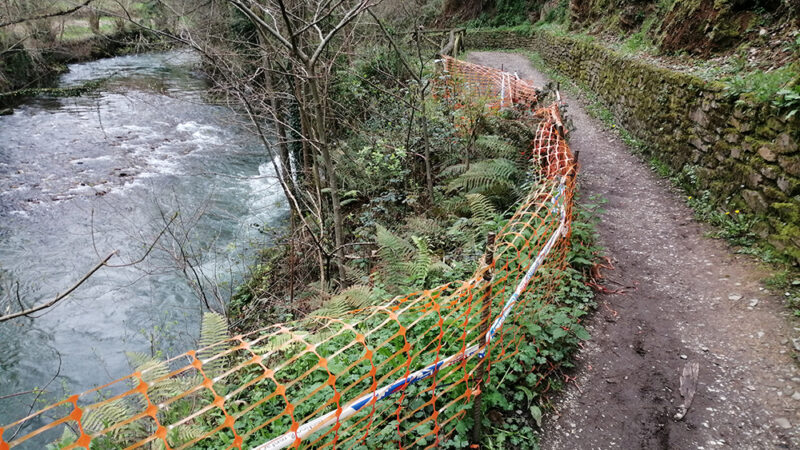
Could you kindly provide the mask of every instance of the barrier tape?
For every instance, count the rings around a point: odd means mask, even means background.
[[[566,208],[561,204],[559,227],[555,230],[530,267],[503,308],[501,314],[497,317],[486,336],[484,346],[474,345],[468,348],[461,353],[448,357],[443,360],[417,371],[382,388],[372,394],[365,395],[351,403],[341,411],[337,410],[303,425],[296,431],[289,432],[266,443],[253,448],[256,450],[279,450],[285,448],[310,436],[314,433],[351,417],[364,407],[389,397],[400,389],[432,376],[442,369],[459,363],[477,354],[479,358],[484,358],[488,347],[497,331],[500,329],[519,298],[525,290],[534,274],[559,238],[567,234]],[[558,193],[562,195],[566,186],[563,179]],[[554,209],[559,196],[553,197]],[[485,349],[479,352],[481,348]]]
[[[39,448],[66,432],[61,448],[237,448],[279,449],[288,447],[347,448],[356,446],[408,448],[435,445],[451,433],[476,393],[474,373],[479,364],[496,364],[516,356],[525,336],[524,325],[537,310],[553,300],[558,283],[549,270],[565,267],[569,232],[576,165],[564,138],[558,106],[536,107],[541,92],[528,82],[498,70],[446,58],[442,62],[449,71],[441,86],[444,95],[458,94],[452,106],[457,109],[475,99],[474,105],[487,107],[486,115],[505,105],[522,111],[520,121],[535,121],[535,137],[524,157],[530,160],[532,175],[537,181],[498,235],[491,290],[486,291],[483,276],[488,267],[479,268],[470,278],[406,295],[388,303],[336,317],[312,317],[288,324],[277,324],[137,369],[135,373],[86,392],[69,397],[0,428],[0,450],[24,446]],[[496,299],[499,309],[484,337],[482,314]]]

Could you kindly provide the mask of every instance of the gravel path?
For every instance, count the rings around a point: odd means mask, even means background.
[[[615,268],[605,272],[608,289],[625,291],[618,294],[599,294],[597,311],[586,324],[593,337],[577,355],[576,381],[555,399],[555,411],[544,424],[542,449],[627,449],[800,448],[800,372],[792,357],[791,338],[798,333],[790,325],[779,293],[770,293],[760,283],[770,272],[749,257],[733,254],[724,242],[704,237],[710,228],[696,221],[679,193],[632,154],[619,138],[600,122],[588,116],[579,99],[566,97],[576,129],[570,139],[571,148],[580,152],[582,196],[598,194],[607,200],[599,228],[600,241]],[[547,78],[533,68],[523,55],[476,51],[468,56],[471,62],[506,69],[541,85]],[[682,421],[672,419],[682,401],[679,391],[681,372],[686,364],[700,363],[696,398]]]

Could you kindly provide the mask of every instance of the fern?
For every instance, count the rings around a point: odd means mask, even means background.
[[[443,178],[448,178],[458,176],[466,172],[467,170],[467,165],[463,163],[459,163],[448,167],[444,169],[440,172],[439,176]]]
[[[167,435],[167,440],[171,448],[178,447],[203,435],[206,432],[201,428],[195,425],[187,424],[177,426],[169,431]]]
[[[496,135],[481,135],[476,140],[474,144],[477,154],[486,158],[502,158],[511,159],[517,157],[520,153],[517,147],[513,145],[506,140]]]
[[[369,286],[358,285],[352,286],[331,298],[319,309],[313,314],[316,316],[337,317],[341,317],[354,310],[362,309],[373,305],[377,302],[372,294],[372,290]]]
[[[374,305],[374,299],[372,295],[372,290],[369,286],[358,285],[350,287],[333,298],[340,298],[353,309],[360,309]]]
[[[96,433],[121,423],[138,413],[139,411],[133,408],[127,398],[121,398],[114,401],[102,404],[88,411],[82,421],[84,429],[92,433]],[[110,434],[115,440],[124,440],[133,438],[144,433],[143,424],[137,420],[112,430]]]
[[[472,217],[483,222],[488,222],[494,220],[499,214],[495,207],[485,195],[479,194],[467,194],[466,197],[472,213]]]
[[[390,287],[399,287],[404,285],[407,278],[404,264],[406,260],[414,251],[414,246],[401,238],[393,234],[381,225],[376,225],[377,232],[376,237],[379,248],[378,255],[384,266],[379,275],[383,282]]]
[[[514,188],[515,182],[519,174],[519,170],[517,166],[513,161],[501,158],[484,160],[473,163],[465,173],[449,183],[448,187],[451,191],[460,190],[464,190],[475,193],[480,193],[493,188],[501,188],[510,190]]]
[[[211,361],[207,361],[219,353],[226,351],[230,347],[230,343],[225,340],[229,338],[226,318],[219,314],[212,312],[208,312],[203,315],[199,344],[202,349],[197,353],[197,357],[203,362],[203,369],[207,376],[212,378],[220,374],[225,365],[225,357],[219,357]]]
[[[212,312],[208,312],[203,315],[199,343],[200,347],[207,347],[216,344],[229,338],[227,326],[227,321],[225,317],[219,314]]]
[[[423,235],[435,237],[444,233],[444,221],[440,219],[439,220],[432,218],[418,216],[414,216],[407,219],[405,228],[409,230],[412,233],[418,235]]]
[[[430,269],[432,261],[432,255],[430,251],[426,240],[415,236],[412,238],[417,248],[417,251],[414,257],[409,263],[409,269],[408,271],[411,277],[412,285],[416,287],[422,287],[427,279]]]

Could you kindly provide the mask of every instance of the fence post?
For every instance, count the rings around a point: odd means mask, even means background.
[[[488,268],[483,275],[483,279],[487,284],[484,294],[482,295],[481,316],[481,332],[479,340],[479,344],[485,353],[476,370],[475,386],[481,391],[476,395],[473,405],[472,412],[473,419],[472,440],[471,448],[480,448],[480,444],[482,436],[482,387],[489,359],[489,347],[486,343],[486,336],[489,330],[490,326],[492,294],[492,286],[491,281],[493,276],[495,233],[489,233],[487,237],[487,242],[484,263]]]

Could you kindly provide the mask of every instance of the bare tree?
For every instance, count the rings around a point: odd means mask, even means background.
[[[294,98],[297,102],[303,140],[321,159],[323,171],[312,168],[313,174],[324,173],[324,180],[319,176],[313,176],[316,183],[325,183],[321,190],[329,195],[333,220],[335,251],[340,276],[344,274],[343,262],[345,241],[338,180],[331,151],[329,103],[328,96],[332,68],[336,57],[352,38],[352,28],[348,28],[361,14],[378,4],[380,0],[305,1],[275,0],[260,2],[249,0],[229,0],[231,4],[247,18],[258,33],[260,47],[264,60],[280,66],[288,84],[294,87]],[[273,71],[271,67],[266,67],[267,79],[271,81]]]

